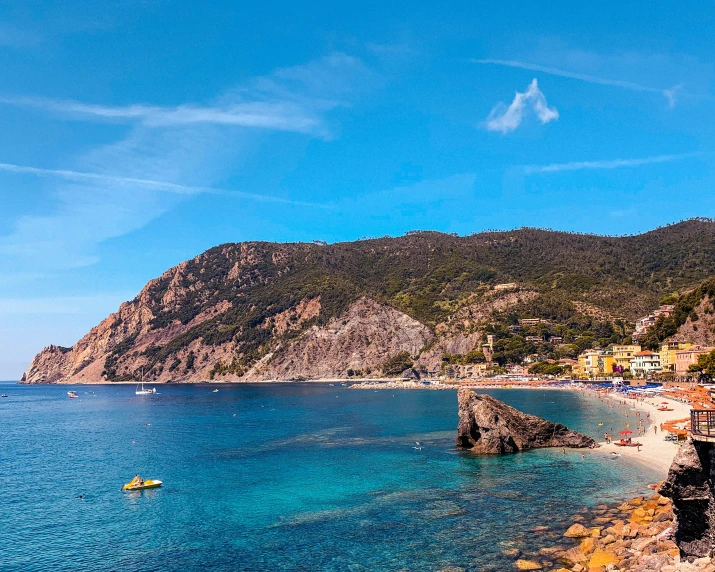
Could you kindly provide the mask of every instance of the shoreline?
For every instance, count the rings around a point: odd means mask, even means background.
[[[629,405],[630,409],[640,413],[646,413],[646,417],[637,416],[629,429],[633,430],[632,440],[643,444],[640,450],[636,447],[621,447],[603,442],[599,443],[604,451],[620,453],[622,457],[633,459],[642,463],[659,472],[665,477],[679,448],[676,443],[667,441],[664,438],[667,432],[660,429],[661,425],[671,420],[689,418],[691,406],[668,398],[658,397],[639,400],[619,399],[617,395],[607,394],[605,398],[623,405]],[[637,419],[645,419],[645,435],[637,435]],[[658,410],[658,403],[666,400],[673,411],[664,412]]]

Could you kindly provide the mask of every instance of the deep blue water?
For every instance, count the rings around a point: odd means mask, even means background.
[[[500,555],[503,547],[535,543],[531,527],[546,524],[557,528],[582,508],[640,493],[658,476],[596,451],[578,451],[542,450],[502,457],[478,457],[454,449],[457,414],[456,393],[451,391],[374,391],[313,384],[219,386],[200,385],[159,386],[159,396],[134,396],[134,386],[77,386],[80,399],[68,400],[66,386],[0,386],[10,397],[0,400],[0,474],[4,483],[0,501],[0,570],[437,570],[449,566],[478,570],[512,570],[512,561]],[[569,392],[496,390],[489,393],[516,407],[598,437],[611,425],[622,428],[622,414],[592,398]],[[135,473],[165,481],[162,489],[130,494],[118,491]],[[418,440],[424,449],[412,449]]]

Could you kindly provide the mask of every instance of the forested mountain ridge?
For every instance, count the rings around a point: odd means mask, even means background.
[[[559,336],[580,346],[628,337],[628,323],[657,306],[663,297],[691,289],[715,274],[715,221],[694,219],[635,236],[607,237],[526,228],[503,232],[485,232],[464,237],[433,232],[413,232],[399,238],[380,238],[333,244],[249,242],[217,246],[151,280],[134,300],[124,304],[71,348],[48,347],[35,358],[23,378],[27,382],[95,382],[133,379],[143,367],[148,381],[219,379],[288,379],[308,377],[339,377],[354,373],[376,375],[394,368],[395,357],[407,355],[400,365],[411,364],[432,371],[451,356],[478,351],[487,330],[503,338],[526,336],[529,331],[513,336],[506,327],[521,318],[544,318],[549,324],[535,328],[534,334]],[[494,289],[504,283],[516,283],[516,288]],[[521,351],[555,349],[523,346]]]

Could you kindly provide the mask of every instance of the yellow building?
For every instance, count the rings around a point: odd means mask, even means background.
[[[621,367],[624,371],[630,369],[630,361],[636,353],[641,351],[641,345],[614,345],[609,348],[611,349],[614,361],[614,367],[617,366]]]
[[[669,342],[663,342],[660,346],[659,353],[661,366],[663,372],[676,372],[676,354],[678,351],[690,348],[693,345],[689,342],[682,342],[673,341]]]
[[[613,367],[615,363],[614,356],[610,353],[603,353],[599,356],[598,363],[599,373],[603,375],[604,374],[613,374]]]
[[[582,379],[588,379],[599,374],[599,359],[602,355],[601,350],[587,350],[578,355],[578,363],[577,376]]]

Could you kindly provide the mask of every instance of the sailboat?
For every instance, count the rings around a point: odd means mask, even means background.
[[[143,367],[142,370],[142,374],[141,389],[139,389],[139,385],[137,385],[135,392],[136,395],[150,395],[157,394],[156,388],[146,389],[144,388],[143,379]]]
[[[138,384],[134,394],[138,395],[148,395],[157,394],[156,388],[146,389],[145,390],[144,385],[145,384],[141,383],[141,389],[139,389],[139,385]]]

